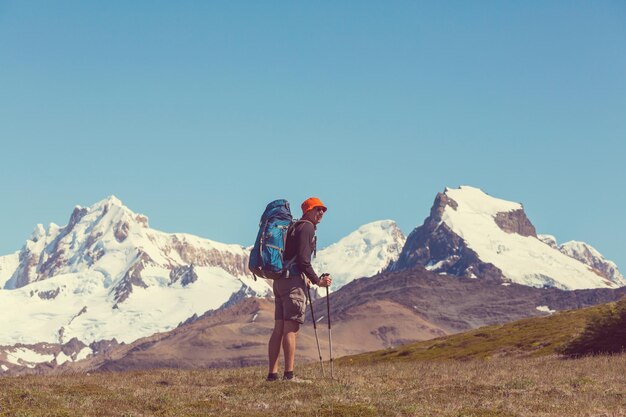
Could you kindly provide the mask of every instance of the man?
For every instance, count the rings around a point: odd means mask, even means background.
[[[321,278],[316,274],[311,264],[311,256],[315,249],[316,240],[315,236],[316,226],[320,223],[327,208],[318,198],[313,197],[304,201],[301,205],[303,216],[288,232],[284,259],[290,267],[288,276],[274,280],[273,289],[275,300],[275,326],[268,345],[269,364],[268,381],[274,381],[278,379],[278,359],[280,354],[281,344],[284,351],[285,366],[283,380],[302,382],[306,381],[294,377],[293,372],[294,368],[297,332],[303,323],[306,309],[306,291],[307,279],[313,284],[324,287],[331,286],[332,279],[328,274]]]

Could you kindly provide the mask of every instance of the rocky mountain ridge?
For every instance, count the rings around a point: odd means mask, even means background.
[[[558,245],[555,237],[551,235],[538,235],[539,239],[553,248],[558,250],[568,256],[578,260],[589,266],[599,274],[607,278],[611,281],[617,283],[626,282],[626,280],[619,270],[615,263],[607,259],[596,249],[587,243],[578,241],[569,241],[562,244]]]
[[[126,283],[134,276],[137,285],[141,285],[140,270],[149,265],[157,266],[172,270],[177,267],[192,265],[199,267],[218,267],[235,276],[243,276],[247,274],[247,252],[239,245],[227,245],[207,240],[200,240],[194,236],[185,234],[168,234],[151,230],[148,225],[148,218],[144,215],[133,213],[116,198],[112,196],[88,208],[77,206],[73,211],[67,226],[60,227],[52,223],[47,230],[38,224],[30,238],[19,253],[19,264],[17,269],[6,283],[5,288],[14,289],[58,275],[79,272],[86,269],[97,269],[121,267],[119,273],[127,276]],[[123,291],[122,296],[127,297],[127,293]]]

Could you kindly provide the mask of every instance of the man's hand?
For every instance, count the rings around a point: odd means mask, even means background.
[[[331,285],[332,281],[330,274],[322,274],[320,278],[321,278],[319,284],[320,287],[328,287]]]

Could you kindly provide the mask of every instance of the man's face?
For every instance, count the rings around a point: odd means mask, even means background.
[[[315,224],[316,224],[320,223],[322,219],[325,212],[323,208],[319,207],[315,207],[307,213],[308,216],[311,221]]]

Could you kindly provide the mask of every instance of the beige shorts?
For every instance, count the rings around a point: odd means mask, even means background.
[[[306,310],[306,288],[305,283],[301,276],[296,275],[290,278],[276,279],[273,283],[273,291],[275,298],[275,320],[291,320],[303,324]]]

